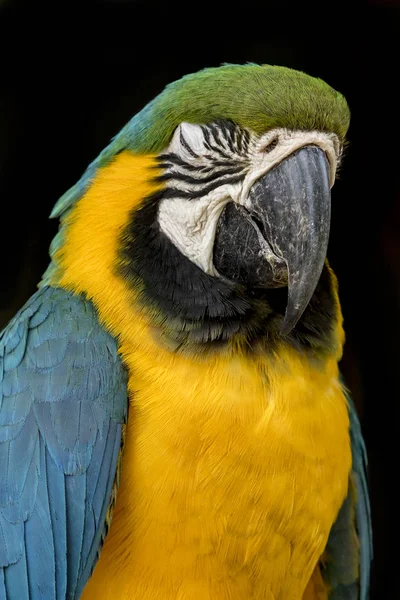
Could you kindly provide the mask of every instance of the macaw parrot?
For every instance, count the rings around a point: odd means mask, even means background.
[[[0,342],[0,600],[225,600],[366,600],[372,551],[365,449],[356,413],[338,370],[344,338],[336,278],[326,260],[330,220],[330,195],[349,123],[349,109],[343,96],[319,79],[281,66],[227,64],[188,75],[173,83],[136,115],[89,166],[79,181],[56,204],[51,216],[60,219],[60,229],[50,248],[51,262],[36,292],[2,332]]]

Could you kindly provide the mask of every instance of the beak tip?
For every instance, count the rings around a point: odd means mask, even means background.
[[[280,327],[280,332],[282,336],[286,336],[290,334],[291,331],[295,328],[303,313],[306,307],[299,308],[301,307],[294,308],[289,301],[289,303],[286,309],[286,312]]]
[[[290,334],[290,333],[294,327],[291,323],[287,323],[286,320],[287,319],[284,319],[281,325],[280,330],[280,334],[285,337]]]

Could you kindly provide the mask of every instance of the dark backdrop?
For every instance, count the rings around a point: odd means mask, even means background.
[[[239,4],[220,2],[140,2],[128,1],[28,3],[0,0],[0,185],[1,253],[0,326],[4,325],[32,293],[48,262],[47,250],[58,224],[46,219],[57,198],[80,177],[83,170],[127,120],[168,83],[186,73],[225,62],[255,62],[286,65],[322,78],[346,96],[352,112],[348,151],[339,180],[333,189],[333,216],[329,253],[330,261],[339,278],[347,341],[341,368],[357,404],[368,449],[375,544],[372,599],[399,599],[395,572],[384,568],[395,554],[398,521],[396,504],[389,512],[389,497],[396,499],[398,412],[400,257],[400,226],[398,128],[399,95],[394,85],[398,76],[399,9],[395,2],[363,2],[304,4],[246,1]]]

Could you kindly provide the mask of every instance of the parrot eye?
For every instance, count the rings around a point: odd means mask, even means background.
[[[279,136],[275,136],[268,142],[266,146],[262,148],[261,152],[265,153],[269,153],[273,150],[275,149],[278,144],[279,140]]]

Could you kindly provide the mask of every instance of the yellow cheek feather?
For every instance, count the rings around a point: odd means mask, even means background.
[[[163,348],[152,334],[152,324],[137,302],[137,296],[115,272],[119,239],[131,214],[156,187],[151,181],[156,172],[154,157],[134,156],[126,151],[98,173],[90,189],[66,218],[65,244],[55,257],[59,269],[52,284],[85,295],[95,303],[102,323],[119,339],[121,354],[129,371],[130,410],[120,487],[111,527],[96,569],[83,594],[83,600],[246,600],[253,599],[292,600],[325,598],[317,564],[347,489],[351,459],[346,402],[339,383],[337,366],[343,335],[338,313],[338,353],[317,363],[284,344],[274,355],[234,353],[215,354],[207,358],[184,356]]]

